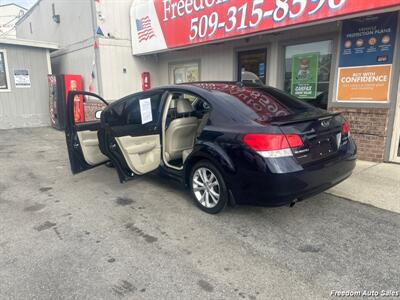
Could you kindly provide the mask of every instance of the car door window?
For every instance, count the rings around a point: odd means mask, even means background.
[[[115,142],[115,149],[119,149],[115,155],[120,162],[124,165],[119,171],[124,178],[131,178],[136,175],[142,175],[152,171],[159,167],[161,158],[160,131],[158,126],[159,122],[163,91],[160,90],[132,95],[120,100],[105,116],[105,123],[110,124],[111,130],[111,143]],[[111,123],[106,116],[110,115]]]
[[[145,94],[136,98],[135,101],[130,102],[126,109],[126,125],[138,125],[142,124],[147,123],[143,118],[140,103],[140,101],[146,101],[146,99],[150,99],[151,111],[151,122],[157,122],[159,115],[159,107],[161,99],[161,94],[157,94],[149,95]]]
[[[194,110],[194,112],[207,112],[210,110],[210,106],[207,101],[206,101],[200,97],[192,94],[186,93],[173,93],[173,98],[170,104],[169,110],[171,111],[176,110],[176,101],[181,98],[186,100],[190,102]]]
[[[90,169],[107,161],[108,157],[101,152],[99,143],[98,134],[101,128],[100,118],[103,110],[108,104],[104,99],[97,95],[87,92],[71,91],[68,96],[67,102],[66,119],[67,120],[65,129],[68,151],[72,172],[75,174]]]
[[[209,103],[204,99],[194,94],[182,92],[172,92],[172,98],[169,106],[167,115],[166,119],[165,128],[168,129],[172,121],[178,118],[187,117],[197,117],[199,124],[199,126],[197,131],[198,135],[200,134],[207,123],[210,115],[211,107]],[[177,112],[176,104],[179,99],[184,99],[190,102],[193,108],[193,111],[189,113],[185,113],[181,114]]]
[[[151,115],[152,121],[148,123],[158,123],[160,115],[160,107],[162,95],[162,92],[153,92],[151,93],[144,93],[132,95],[124,98],[120,100],[113,106],[108,115],[105,121],[111,126],[118,126],[139,125],[143,125],[140,104],[140,100],[150,98],[151,110]]]
[[[92,122],[99,121],[101,114],[101,113],[107,106],[105,103],[94,97],[89,96],[85,96],[83,102],[84,114],[84,118],[85,122]],[[76,105],[74,108],[74,114],[77,113],[76,109]]]

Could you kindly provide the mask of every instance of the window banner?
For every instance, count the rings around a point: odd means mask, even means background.
[[[198,44],[221,40],[297,25],[358,13],[400,5],[400,0],[362,1],[358,0],[217,0],[135,0],[132,4],[130,13],[132,45],[134,55],[158,52],[169,49],[186,47]]]
[[[385,102],[389,101],[389,96],[391,75],[394,51],[396,41],[397,21],[397,12],[394,12],[350,20],[343,23],[340,54],[339,61],[337,96],[337,101]]]
[[[292,59],[292,71],[291,90],[291,94],[301,99],[315,99],[317,95],[318,76],[319,62],[319,53],[310,53],[306,54],[293,55]]]

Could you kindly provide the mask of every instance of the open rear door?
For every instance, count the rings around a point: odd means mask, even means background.
[[[160,166],[161,158],[161,153],[160,130],[163,91],[149,91],[151,92],[138,93],[124,98],[111,104],[104,112],[102,119],[105,128],[104,132],[104,136],[101,136],[102,144],[106,145],[102,150],[110,159],[117,170],[122,183],[138,175],[142,175],[155,170]]]
[[[100,117],[103,109],[107,107],[108,103],[104,99],[97,95],[92,93],[79,91],[71,91],[68,96],[67,103],[66,120],[67,120],[65,129],[67,146],[72,173],[76,174],[100,165],[108,161],[108,157],[102,153],[99,147],[98,132],[101,127]]]

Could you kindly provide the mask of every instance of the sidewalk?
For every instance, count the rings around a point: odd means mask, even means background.
[[[352,176],[340,184],[327,191],[327,193],[355,201],[360,202],[384,209],[395,212],[400,213],[400,164],[380,163],[376,163],[364,161],[358,161]]]

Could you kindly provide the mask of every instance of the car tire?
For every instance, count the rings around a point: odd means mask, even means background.
[[[228,190],[225,182],[221,173],[213,164],[206,160],[202,160],[194,165],[190,173],[189,183],[192,196],[197,206],[202,210],[210,214],[216,214],[222,211],[227,204],[229,199]]]

